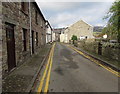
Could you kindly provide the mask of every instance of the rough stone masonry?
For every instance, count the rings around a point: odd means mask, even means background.
[[[2,2],[2,34],[1,33],[0,35],[2,35],[2,39],[1,38],[2,44],[2,69],[3,75],[7,72],[11,71],[13,69],[17,66],[18,66],[24,62],[28,59],[30,58],[31,54],[33,55],[37,53],[40,48],[44,46],[46,42],[45,43],[46,33],[46,27],[45,25],[46,21],[44,17],[36,3],[37,2]],[[13,59],[14,63],[10,61],[12,61]],[[15,54],[12,53],[16,52],[15,53]],[[31,33],[31,38],[30,36]],[[15,41],[10,41],[13,40]],[[13,55],[12,57],[10,56]],[[31,17],[30,15],[31,13]],[[30,20],[31,18],[31,22]],[[11,48],[10,46],[11,44]]]

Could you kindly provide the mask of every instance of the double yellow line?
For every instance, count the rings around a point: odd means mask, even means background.
[[[109,67],[102,64],[97,60],[87,55],[80,51],[69,45],[68,47],[69,47],[77,52],[85,57],[89,59],[100,66],[112,73],[117,76],[120,77],[120,73],[116,71]]]
[[[54,43],[51,49],[48,59],[47,64],[42,77],[40,81],[39,88],[38,86],[37,94],[40,94],[42,91],[44,82],[45,82],[45,78],[46,78],[46,82],[44,87],[44,91],[42,92],[46,93],[48,92],[49,83],[50,79],[50,75],[52,66],[53,56],[54,51],[55,43]]]

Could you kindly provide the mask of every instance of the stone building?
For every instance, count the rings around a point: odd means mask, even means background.
[[[77,36],[78,40],[87,39],[93,39],[94,38],[93,33],[93,26],[89,25],[89,24],[82,20],[79,21],[75,23],[69,27],[64,31],[65,33],[64,32],[65,39],[64,37],[64,42],[67,43],[71,40],[72,36],[75,35]]]
[[[46,24],[45,26],[46,21],[38,6],[36,2],[2,2],[2,68],[3,74],[10,71],[24,62],[32,55],[36,54],[41,47],[45,45],[46,41]]]
[[[0,93],[2,93],[2,15],[0,15]],[[0,14],[2,14],[2,2],[0,0]]]

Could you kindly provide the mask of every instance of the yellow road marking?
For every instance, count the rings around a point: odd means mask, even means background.
[[[44,71],[44,73],[40,82],[40,84],[37,91],[39,93],[37,94],[41,93],[44,82],[45,76],[46,78],[48,68],[49,68],[51,57],[53,49],[53,48],[52,46],[49,56],[48,61],[46,67]]]
[[[50,65],[48,73],[46,80],[45,89],[44,87],[44,92],[47,93],[48,91],[49,83],[50,79],[50,75],[52,66],[53,56],[54,50],[52,52],[51,58]],[[55,46],[54,44],[53,49],[54,49],[54,45]]]
[[[111,69],[108,68],[110,67],[107,67],[101,64],[99,64],[100,66],[114,74],[118,76],[119,77],[120,77],[119,73]]]
[[[100,62],[96,60],[87,55],[86,55],[82,52],[76,49],[71,46],[67,46],[69,47],[77,52],[85,57],[89,59],[95,63],[99,65],[110,72],[119,77],[120,77],[120,73],[114,70],[109,67],[103,65],[99,63]]]

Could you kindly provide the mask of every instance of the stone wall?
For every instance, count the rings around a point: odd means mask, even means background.
[[[3,64],[2,65],[3,69],[3,73],[7,72],[8,71],[7,56],[7,52],[6,35],[6,22],[12,24],[16,25],[14,27],[15,46],[16,62],[17,66],[21,64],[26,61],[30,57],[31,53],[30,36],[30,24],[29,7],[29,3],[26,3],[27,6],[26,9],[25,13],[22,9],[21,2],[4,2],[2,6],[2,13],[3,17],[2,22],[2,49],[3,47],[2,52],[2,57],[3,55],[2,60]],[[46,29],[45,28],[43,29],[42,30],[41,25],[42,23],[44,28],[45,26],[45,20],[41,14],[40,13],[40,9],[39,11],[35,3],[36,2],[31,2],[31,9],[32,31],[36,32],[34,33],[34,40],[35,44],[34,42],[35,53],[37,53],[42,44],[45,44],[44,41],[41,40],[42,36],[44,39],[45,35],[42,35],[42,33],[44,34]],[[27,50],[25,52],[23,46],[24,45],[23,42],[23,29],[26,29],[27,30],[26,39],[26,46]],[[37,17],[38,21],[38,23],[37,25],[35,19],[36,15],[35,17],[35,11],[39,12],[38,13],[37,15],[38,19]],[[38,33],[38,47],[36,44],[36,33],[37,31]]]
[[[20,35],[17,34],[20,32],[17,31],[19,26],[19,10],[18,12],[19,8],[19,5],[12,2],[11,3],[7,2],[3,2],[5,3],[2,3],[2,13],[3,17],[2,24],[2,49],[3,47],[2,52],[2,57],[3,55],[2,59],[3,63],[2,65],[3,73],[8,70],[7,59],[7,51],[6,36],[6,27],[5,29],[6,23],[5,25],[6,21],[8,23],[14,24],[15,26],[14,30],[15,32],[14,31],[15,35],[15,45],[17,45],[14,47],[17,48],[19,46],[18,43],[19,40],[17,39],[16,38],[18,38],[18,35],[20,38]],[[17,55],[19,48],[18,51],[16,48],[16,58],[16,60],[18,56],[19,58],[18,53]]]
[[[100,56],[102,56],[109,59],[110,60],[115,60],[119,62],[120,62],[119,56],[120,56],[119,52],[120,54],[120,45],[118,44],[110,45],[112,44],[108,43],[101,42],[102,46],[101,45],[102,49],[101,52],[102,50],[102,55]],[[98,43],[100,43],[95,41],[93,42],[79,41],[78,40],[75,44],[75,46],[77,46],[82,49],[89,52],[94,54],[98,54]]]
[[[2,2],[0,0],[0,93],[2,93],[2,14],[1,16],[2,12]]]
[[[31,3],[31,17],[32,25],[32,29],[34,32],[34,36],[36,39],[36,32],[38,32],[38,38],[39,42],[38,40],[38,46],[34,45],[35,50],[36,49],[45,45],[45,41],[43,40],[47,40],[43,38],[45,38],[46,31],[45,33],[46,29],[45,24],[46,22],[40,13],[39,10],[37,10],[37,6],[36,8],[34,3]],[[37,20],[37,24],[36,21],[36,16],[35,18],[36,13],[37,12],[37,18],[38,16]],[[36,41],[34,41],[35,43],[36,45]]]

